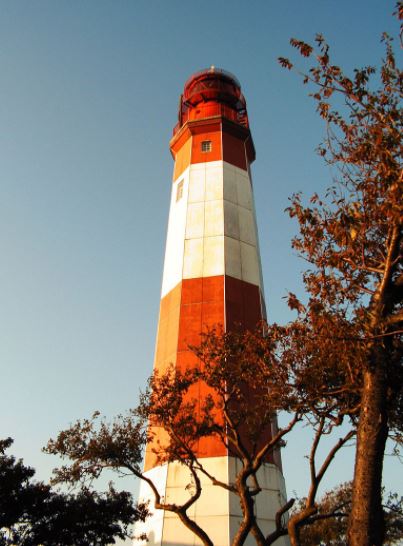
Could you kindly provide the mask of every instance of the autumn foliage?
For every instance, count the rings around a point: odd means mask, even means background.
[[[353,337],[341,341],[326,334],[331,328],[340,333],[349,326],[338,318],[318,311],[314,322],[307,316],[287,326],[261,324],[256,331],[225,332],[214,330],[204,334],[201,345],[193,349],[198,357],[199,365],[180,372],[173,367],[161,375],[153,375],[138,407],[109,424],[96,414],[92,419],[78,422],[48,444],[47,451],[67,458],[70,463],[56,471],[56,482],[86,482],[98,477],[107,468],[120,472],[129,472],[148,483],[154,494],[154,508],[172,511],[207,546],[214,544],[206,532],[189,514],[189,510],[202,494],[201,477],[207,478],[215,486],[224,488],[237,498],[243,515],[232,546],[242,545],[251,534],[260,546],[272,544],[281,536],[289,533],[297,541],[300,527],[311,522],[311,517],[317,511],[316,499],[319,486],[338,450],[355,435],[354,420],[358,410],[357,380],[347,372],[348,357],[360,358],[360,346]],[[308,458],[310,485],[304,510],[287,520],[286,513],[293,503],[292,498],[277,510],[275,529],[267,535],[263,533],[255,514],[256,499],[262,490],[259,480],[259,470],[267,460],[279,464],[278,453],[289,433],[300,422],[308,423],[313,431],[313,441]],[[158,463],[176,462],[186,468],[189,474],[188,499],[181,504],[167,502],[141,467],[142,447],[152,445]],[[216,436],[231,456],[238,458],[240,467],[233,481],[228,483],[211,474],[197,454],[199,441]],[[328,436],[345,420],[350,424],[340,438],[336,438],[322,460],[318,461],[318,447],[324,435]],[[276,426],[276,416],[279,411],[287,412],[289,419],[282,427]],[[197,388],[202,382],[208,395],[200,399]],[[165,433],[161,442],[157,437],[162,429]]]
[[[336,313],[349,323],[353,331],[340,336],[345,339],[352,334],[361,346],[362,360],[351,358],[349,366],[358,379],[359,399],[356,459],[351,512],[347,542],[353,546],[382,543],[384,530],[381,497],[382,466],[386,439],[390,433],[401,434],[402,397],[401,336],[403,329],[402,293],[403,285],[402,258],[402,113],[401,109],[402,74],[397,66],[390,37],[384,34],[385,56],[379,71],[379,85],[371,83],[376,70],[372,66],[355,70],[352,78],[331,62],[329,47],[322,36],[317,35],[314,47],[296,39],[290,42],[313,65],[302,74],[304,84],[311,85],[311,94],[326,125],[326,139],[318,151],[327,163],[337,168],[334,183],[323,199],[314,194],[309,204],[303,204],[300,194],[292,198],[289,213],[298,220],[300,234],[293,240],[293,246],[312,266],[303,276],[309,297],[309,308],[320,306],[331,314]],[[280,63],[289,70],[294,68],[290,61],[281,57]],[[344,102],[338,110],[332,106],[340,97]]]

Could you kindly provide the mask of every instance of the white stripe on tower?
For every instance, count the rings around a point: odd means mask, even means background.
[[[182,280],[220,275],[228,275],[262,287],[260,272],[253,200],[250,177],[246,171],[223,161],[192,164],[173,182],[162,288],[162,299]],[[178,188],[183,192],[181,198],[177,200]],[[184,240],[184,245],[177,243]]]

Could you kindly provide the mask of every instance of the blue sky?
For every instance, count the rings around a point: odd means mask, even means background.
[[[211,64],[232,71],[241,82],[246,99],[257,154],[253,176],[269,320],[285,323],[290,317],[283,298],[288,290],[302,292],[299,276],[304,266],[289,247],[297,226],[284,213],[290,193],[301,190],[308,195],[331,184],[331,175],[314,152],[325,131],[310,98],[296,75],[280,68],[276,58],[290,55],[289,37],[311,40],[318,31],[324,34],[331,45],[335,61],[348,71],[359,65],[378,64],[383,52],[379,38],[384,29],[397,36],[397,22],[391,17],[394,1],[365,0],[315,0],[275,2],[271,0],[186,2],[175,0],[89,0],[85,2],[61,0],[1,0],[0,7],[0,361],[2,381],[0,404],[0,435],[15,437],[14,452],[36,467],[40,477],[46,477],[56,461],[40,452],[47,439],[79,417],[89,416],[96,408],[111,416],[134,405],[152,367],[162,271],[172,167],[168,144],[176,118],[178,99],[185,80],[194,72]],[[288,490],[304,494],[302,446],[307,436],[303,429],[290,442],[283,455]],[[345,451],[325,484],[330,487],[351,477],[352,451]],[[386,458],[386,486],[395,486],[399,463]]]

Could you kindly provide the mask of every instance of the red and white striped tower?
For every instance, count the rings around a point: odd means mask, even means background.
[[[249,126],[246,105],[239,83],[233,74],[212,67],[195,74],[186,82],[179,109],[179,120],[170,143],[171,152],[175,160],[154,368],[162,372],[171,362],[181,370],[197,364],[197,359],[188,346],[200,344],[200,333],[207,328],[220,325],[227,331],[236,325],[253,329],[261,319],[266,317],[260,259],[250,171],[250,165],[256,157]],[[225,489],[212,485],[202,478],[203,486],[202,496],[188,512],[207,532],[216,546],[228,546],[237,529],[241,513],[237,502]],[[274,528],[274,513],[286,500],[280,457],[277,453],[261,470],[260,483],[263,489],[257,502],[257,513],[261,527],[268,532]],[[188,497],[189,474],[180,464],[158,465],[150,449],[146,452],[145,469],[167,501],[179,503]],[[199,543],[173,513],[153,510],[154,515],[148,519],[143,530],[148,533],[149,545],[193,545]],[[198,457],[203,458],[203,465],[219,479],[229,482],[234,478],[238,462],[217,439],[209,438],[200,442]],[[142,481],[139,498],[153,500],[147,485]],[[284,537],[277,542],[282,546],[289,543]],[[253,539],[245,544],[256,544]]]

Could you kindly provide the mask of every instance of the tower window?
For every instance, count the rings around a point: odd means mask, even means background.
[[[208,140],[201,142],[201,151],[204,153],[211,152],[212,148],[212,142]]]
[[[177,202],[182,198],[183,192],[183,187],[184,183],[183,178],[182,180],[178,182],[176,196],[176,202]]]

